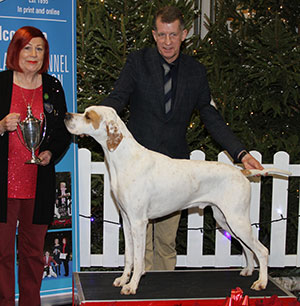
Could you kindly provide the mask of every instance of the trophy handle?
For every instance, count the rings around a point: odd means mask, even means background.
[[[47,128],[46,124],[47,126],[46,122],[47,124],[46,119],[46,117],[43,112],[40,117],[43,122],[44,120],[44,124],[42,137],[39,144],[38,145],[35,150],[39,148],[45,137],[46,133],[46,126]]]
[[[26,144],[24,140],[22,140],[22,136],[21,138],[20,133],[18,129],[19,128],[20,130],[21,128],[22,130],[21,125],[19,122],[16,130],[17,131],[17,135],[20,141],[27,149],[31,151],[31,150]]]

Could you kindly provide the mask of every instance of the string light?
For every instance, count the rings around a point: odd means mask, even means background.
[[[78,215],[83,218],[90,219],[91,222],[95,222],[97,218],[94,216],[88,216],[80,214]],[[103,222],[112,224],[117,225],[120,227],[122,227],[120,223],[112,221],[104,220],[103,221]]]
[[[281,214],[280,218],[278,219],[273,220],[269,221],[261,222],[252,223],[251,226],[255,226],[256,228],[260,230],[260,225],[264,224],[270,224],[282,221],[285,221],[294,218],[300,218],[300,215],[292,216],[294,217],[288,217],[290,218],[285,217]],[[201,227],[197,228],[187,228],[187,230],[200,230],[202,233],[204,229],[203,227],[199,228]],[[221,227],[211,228],[211,227],[207,229],[204,230],[222,230],[222,228]],[[226,236],[226,233],[225,234]]]
[[[231,236],[230,233],[229,233],[226,231],[222,232],[224,233],[225,237],[229,239],[230,240],[231,240]]]
[[[283,213],[281,209],[279,208],[276,209],[276,210],[278,214],[282,216]]]
[[[256,222],[251,224],[251,226],[255,226],[259,231],[260,229],[260,225],[263,225],[270,224],[278,222],[285,221],[296,218],[300,218],[300,215],[297,215],[289,217],[284,217],[282,214],[280,209],[277,209],[277,211],[280,215],[280,218],[274,220],[261,222]],[[222,230],[225,235],[229,240],[231,236],[227,231],[225,231],[220,227],[206,227],[208,228],[201,227],[197,227],[195,228],[187,228],[187,230],[193,230],[193,231],[197,230],[201,232],[202,233],[204,233],[204,229],[206,231],[211,231]],[[101,219],[100,217],[90,216],[79,214],[80,217],[86,218],[91,220],[91,222],[95,222],[98,219],[102,220]],[[107,223],[117,225],[121,228],[123,228],[121,224],[117,222],[107,220],[103,220],[104,223]]]

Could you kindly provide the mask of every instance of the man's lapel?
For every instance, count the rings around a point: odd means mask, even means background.
[[[178,65],[177,84],[176,92],[175,97],[175,101],[172,101],[173,105],[173,108],[171,116],[171,119],[175,112],[176,114],[176,109],[179,105],[180,103],[184,103],[184,93],[187,85],[187,81],[189,76],[189,74],[186,68],[184,61],[184,57],[182,56],[180,56]]]
[[[162,69],[160,60],[160,56],[155,48],[152,53],[151,51],[151,55],[149,59],[149,68],[151,72],[151,78],[153,82],[153,89],[157,91],[158,101],[154,101],[157,110],[159,108],[160,115],[163,117],[165,112],[164,109],[164,89],[163,84]]]

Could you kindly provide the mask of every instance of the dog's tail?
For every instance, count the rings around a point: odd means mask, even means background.
[[[247,177],[260,176],[266,176],[275,174],[276,175],[280,175],[289,176],[293,174],[291,172],[275,168],[268,168],[266,169],[261,170],[255,169],[245,169],[240,171]]]

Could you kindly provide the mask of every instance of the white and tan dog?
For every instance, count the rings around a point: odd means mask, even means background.
[[[114,280],[114,286],[121,286],[121,294],[135,294],[142,274],[145,273],[144,268],[145,239],[148,220],[164,216],[176,211],[193,207],[203,208],[208,205],[212,206],[215,218],[219,225],[242,243],[248,265],[241,271],[241,275],[246,276],[251,275],[254,269],[254,253],[258,260],[260,268],[259,279],[253,283],[251,288],[255,290],[265,289],[267,284],[267,267],[268,251],[257,239],[252,232],[249,215],[250,191],[250,184],[246,176],[251,176],[259,174],[264,175],[273,171],[280,174],[288,175],[289,173],[275,169],[261,170],[240,170],[233,166],[218,162],[198,161],[178,159],[173,159],[166,156],[149,150],[137,143],[113,108],[102,106],[91,106],[85,110],[84,114],[66,114],[65,123],[70,132],[77,135],[86,134],[91,136],[102,145],[110,174],[111,189],[115,197],[122,216],[125,239],[125,265],[123,275]],[[130,280],[132,269],[133,274]]]

